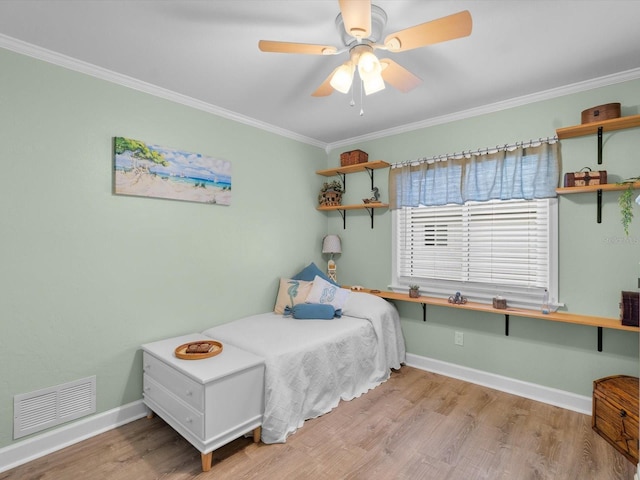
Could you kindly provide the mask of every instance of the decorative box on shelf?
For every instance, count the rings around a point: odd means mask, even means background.
[[[589,167],[585,167],[578,172],[573,172],[565,173],[564,180],[564,187],[572,187],[607,184],[607,171],[592,171]]]
[[[633,326],[637,327],[640,326],[639,316],[640,302],[640,292],[630,291],[621,291],[620,316],[622,325]]]
[[[340,158],[341,162],[341,166],[346,166],[359,164],[368,162],[368,154],[361,150],[355,150],[341,153]]]
[[[494,309],[506,309],[507,307],[507,301],[506,299],[499,296],[495,296],[497,297],[493,297],[492,305]]]
[[[582,124],[591,123],[599,121],[617,118],[621,116],[621,103],[610,103],[607,104],[596,106],[585,110],[581,112],[581,120]]]

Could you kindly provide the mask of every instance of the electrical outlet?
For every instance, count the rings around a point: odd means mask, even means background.
[[[463,346],[464,342],[464,336],[463,332],[460,332],[456,331],[454,337],[454,344],[456,345]]]

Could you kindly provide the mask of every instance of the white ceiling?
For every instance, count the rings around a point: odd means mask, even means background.
[[[562,90],[564,86],[607,80],[640,78],[640,0],[374,0],[389,16],[383,35],[467,9],[473,17],[473,33],[468,37],[400,53],[375,51],[380,58],[388,56],[424,80],[420,86],[405,95],[389,86],[383,91],[364,98],[364,116],[360,116],[360,88],[355,88],[356,107],[350,107],[351,94],[333,93],[330,97],[313,98],[311,94],[335,68],[348,58],[348,53],[332,56],[262,53],[257,46],[260,39],[342,46],[334,21],[340,10],[336,0],[212,0],[206,1],[28,0],[0,0],[0,46],[41,58],[150,91],[155,91],[211,111],[329,149],[338,145],[419,125],[532,96],[539,92]]]

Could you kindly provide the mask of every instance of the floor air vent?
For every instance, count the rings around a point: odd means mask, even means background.
[[[86,378],[24,394],[14,396],[14,439],[40,431],[96,412],[96,376]]]

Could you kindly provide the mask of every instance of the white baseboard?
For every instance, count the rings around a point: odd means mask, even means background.
[[[68,425],[34,436],[0,449],[0,472],[6,471],[35,459],[56,451],[117,427],[146,416],[149,411],[141,399],[106,412],[91,416]]]
[[[459,379],[505,392],[556,406],[588,415],[592,415],[592,398],[568,392],[499,375],[412,354],[406,354],[406,364],[419,369]]]

